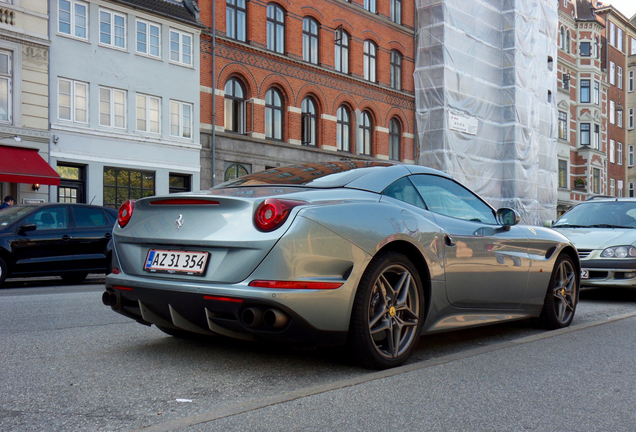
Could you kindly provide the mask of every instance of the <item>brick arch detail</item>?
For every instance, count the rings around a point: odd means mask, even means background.
[[[337,19],[332,21],[333,25],[334,33],[337,28],[338,27],[342,25],[343,29],[352,37],[352,35],[354,31],[354,27],[349,23],[343,19]]]
[[[406,52],[406,48],[400,43],[396,41],[390,41],[388,45],[390,51],[391,50],[397,50],[404,58],[404,53]]]
[[[265,100],[265,94],[270,87],[275,86],[281,90],[286,101],[286,106],[296,106],[296,99],[292,87],[287,79],[277,74],[270,74],[264,78],[261,84],[259,92],[259,98]]]
[[[396,107],[392,107],[387,113],[385,118],[385,122],[387,129],[389,126],[390,120],[395,117],[397,117],[401,125],[402,131],[408,133],[412,133],[412,124],[407,119],[406,115],[402,109]]]
[[[374,101],[367,99],[361,102],[358,107],[361,112],[366,110],[370,112],[373,118],[374,122],[374,126],[381,126],[380,124],[381,118],[380,113],[381,111],[375,103]]]
[[[265,3],[266,8],[268,4],[275,4],[281,7],[287,13],[289,12],[290,4],[289,0],[267,0]]]
[[[321,114],[327,114],[326,110],[328,107],[326,98],[323,91],[318,87],[312,84],[306,84],[300,88],[297,95],[297,100],[300,106],[302,102],[306,96],[311,96],[315,101],[318,105],[318,109]]]
[[[376,45],[378,47],[380,47],[382,39],[374,32],[370,30],[367,30],[363,31],[362,36],[363,40],[369,40],[373,41]]]
[[[321,27],[323,22],[325,18],[324,17],[318,10],[312,7],[306,6],[301,8],[302,13],[304,18],[305,17],[310,17],[316,20]]]
[[[219,90],[223,90],[228,79],[234,76],[239,78],[242,81],[246,88],[246,99],[250,99],[254,95],[258,93],[258,85],[251,71],[243,65],[239,63],[231,63],[227,65],[220,71],[216,85],[220,85]]]
[[[337,110],[342,104],[348,105],[348,107],[351,111],[355,111],[357,109],[358,105],[355,100],[349,94],[343,93],[338,96],[334,101],[332,107],[332,111],[331,115],[337,115]]]

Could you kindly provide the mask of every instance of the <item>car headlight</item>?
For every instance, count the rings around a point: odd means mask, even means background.
[[[615,247],[611,247],[607,248],[599,255],[603,258],[636,258],[636,248],[632,246],[617,246]]]

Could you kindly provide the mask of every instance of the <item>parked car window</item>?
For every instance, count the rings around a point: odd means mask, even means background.
[[[6,208],[0,212],[0,227],[7,226],[31,211],[31,207],[24,207],[14,206]]]
[[[429,210],[443,215],[461,219],[496,225],[497,223],[493,210],[479,198],[471,192],[451,179],[433,175],[415,175],[410,177]]]
[[[599,201],[595,202],[590,202],[578,205],[566,213],[554,224],[553,228],[582,227],[588,227],[613,228],[617,227],[626,228],[636,228],[636,202],[606,201]]]
[[[404,177],[393,183],[384,190],[383,194],[404,202],[408,203],[426,210],[425,205],[414,186],[407,177]]]
[[[46,229],[66,229],[68,225],[66,207],[47,207],[31,214],[24,219],[24,224],[35,224],[39,230]]]
[[[74,207],[73,211],[75,219],[75,226],[83,228],[84,227],[104,227],[110,225],[102,209],[98,208],[90,207]]]

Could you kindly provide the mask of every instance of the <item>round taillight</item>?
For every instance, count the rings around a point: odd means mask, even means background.
[[[121,228],[125,227],[129,222],[133,212],[134,208],[135,200],[126,200],[121,206],[119,210],[118,217],[118,223]]]
[[[306,203],[302,201],[285,200],[271,199],[267,199],[261,203],[256,210],[254,217],[255,226],[262,231],[271,231],[276,229],[284,223],[293,207]]]

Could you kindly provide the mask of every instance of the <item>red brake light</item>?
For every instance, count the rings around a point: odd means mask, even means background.
[[[256,287],[276,289],[318,289],[327,290],[336,289],[342,286],[344,283],[336,282],[318,282],[296,281],[284,281],[262,280],[254,280],[249,283],[249,286]]]
[[[133,212],[136,200],[126,200],[121,206],[119,210],[118,217],[118,223],[121,228],[125,227],[129,222]]]
[[[254,217],[255,226],[261,231],[269,232],[276,229],[284,223],[288,216],[291,209],[299,205],[305,204],[304,201],[285,200],[273,199],[267,199],[261,203],[256,210]]]

